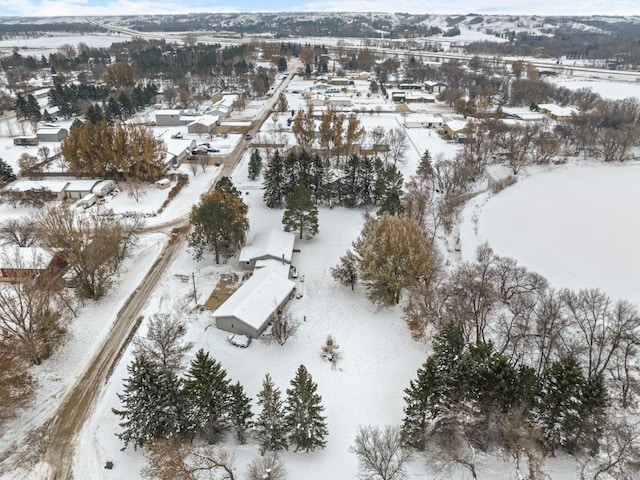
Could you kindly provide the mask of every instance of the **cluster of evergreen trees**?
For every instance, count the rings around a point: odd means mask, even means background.
[[[123,393],[118,395],[123,407],[112,411],[121,418],[122,432],[116,435],[124,442],[125,448],[132,443],[135,448],[144,446],[153,439],[180,436],[190,440],[200,436],[211,443],[216,442],[224,432],[234,429],[240,443],[246,442],[247,433],[252,429],[260,443],[262,452],[283,450],[292,445],[297,450],[312,451],[324,447],[326,443],[327,428],[320,396],[310,374],[303,365],[299,367],[287,393],[286,404],[282,399],[270,376],[266,375],[257,403],[262,410],[254,422],[250,401],[239,382],[232,383],[220,363],[200,349],[182,378],[175,369],[167,368],[160,362],[150,360],[147,355],[138,355],[127,368],[129,375],[125,380]]]
[[[136,85],[130,91],[122,90],[115,97],[110,89],[106,87],[82,84],[66,85],[58,85],[49,91],[49,104],[59,108],[60,115],[67,119],[83,113],[80,101],[93,102],[102,102],[102,106],[98,103],[91,103],[86,110],[86,116],[88,121],[95,123],[105,120],[110,123],[116,120],[122,120],[128,118],[138,110],[154,103],[159,88],[154,84]]]
[[[571,356],[566,356],[554,362],[539,375],[534,368],[521,364],[517,365],[494,350],[490,342],[466,343],[461,326],[449,323],[434,337],[432,354],[418,371],[417,376],[405,391],[405,416],[402,429],[406,443],[423,450],[440,436],[459,435],[475,447],[485,450],[490,446],[509,444],[508,436],[513,434],[513,417],[515,411],[528,436],[552,453],[559,447],[569,452],[597,450],[607,402],[607,391],[602,374],[587,378],[577,360]]]
[[[403,177],[394,165],[390,165],[376,157],[361,156],[356,154],[349,156],[342,166],[334,167],[319,155],[306,149],[291,149],[284,158],[276,149],[264,171],[264,201],[269,208],[283,208],[286,198],[301,184],[311,191],[314,202],[332,205],[341,205],[349,207],[366,207],[381,206],[385,213],[397,214],[402,208],[402,193]]]

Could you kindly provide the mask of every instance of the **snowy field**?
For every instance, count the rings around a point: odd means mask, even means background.
[[[486,241],[498,254],[515,258],[522,265],[545,276],[554,287],[575,289],[599,287],[615,298],[625,298],[640,306],[640,283],[635,267],[640,264],[640,250],[637,244],[640,237],[640,218],[635,209],[640,201],[640,163],[611,165],[569,166],[534,174],[494,196],[482,195],[471,201],[464,213],[465,223],[461,229],[462,255],[467,259],[473,259],[478,242]]]
[[[571,90],[576,90],[584,88],[590,89],[604,98],[612,100],[617,100],[632,97],[640,99],[640,82],[626,81],[628,82],[619,81],[572,79],[566,79],[562,78],[552,82],[558,86],[565,87]]]

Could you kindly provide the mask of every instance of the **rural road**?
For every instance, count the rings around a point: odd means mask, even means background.
[[[118,314],[110,332],[82,375],[54,414],[43,438],[45,449],[41,460],[48,465],[48,478],[52,480],[69,480],[74,478],[72,470],[77,437],[87,419],[104,386],[110,377],[121,355],[136,332],[139,322],[140,314],[171,264],[185,247],[188,222],[188,216],[177,223],[165,248],[144,279],[128,299],[125,305]],[[243,138],[228,156],[218,177],[230,176],[241,160],[245,151],[250,147],[250,141]],[[276,90],[274,94],[265,104],[261,115],[255,120],[250,132],[255,135],[269,115],[280,93],[284,90],[293,77],[294,73],[289,73]]]

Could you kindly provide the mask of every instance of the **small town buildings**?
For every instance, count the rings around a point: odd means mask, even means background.
[[[65,190],[69,180],[44,180],[40,181],[30,180],[20,180],[11,183],[6,189],[13,192],[27,192],[33,190],[46,190],[50,192],[55,199],[61,201],[66,198],[66,192]]]
[[[170,167],[179,165],[182,161],[188,157],[196,145],[196,139],[190,139],[172,138],[169,136],[163,138],[167,148],[166,153],[165,164]]]
[[[566,122],[571,120],[575,116],[579,113],[577,109],[573,107],[563,107],[553,104],[538,104],[538,112],[544,113],[554,120],[561,122]]]
[[[99,180],[91,179],[93,180],[72,180],[68,181],[64,189],[64,199],[81,199],[86,196],[92,193],[94,186],[99,183]]]
[[[428,81],[424,83],[424,89],[428,92],[433,93],[431,94],[437,95],[443,92],[447,88],[447,84],[439,81]]]
[[[157,126],[177,126],[181,125],[180,119],[182,115],[182,110],[172,109],[167,109],[165,110],[159,110],[155,112],[155,121]]]

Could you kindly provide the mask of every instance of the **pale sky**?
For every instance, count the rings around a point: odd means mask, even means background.
[[[640,0],[563,0],[540,0],[533,2],[527,2],[520,0],[319,0],[275,0],[268,2],[256,0],[86,0],[0,0],[0,16],[48,16],[166,14],[174,14],[196,12],[231,12],[278,11],[299,12],[319,11],[396,12],[446,14],[460,14],[475,13],[482,14],[561,15],[640,15]]]

